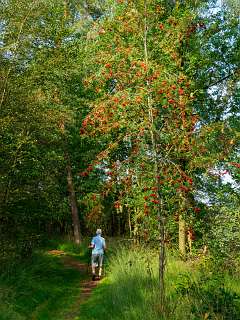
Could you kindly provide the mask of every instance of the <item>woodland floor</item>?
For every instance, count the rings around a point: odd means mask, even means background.
[[[198,319],[235,320],[240,319],[240,291],[239,272],[231,273],[225,271],[220,273],[214,269],[206,257],[199,257],[195,260],[183,261],[172,252],[168,252],[168,261],[165,280],[167,292],[167,302],[164,315],[159,310],[158,257],[155,250],[144,247],[120,247],[116,250],[107,252],[104,263],[106,275],[101,281],[91,281],[90,254],[85,244],[80,248],[68,243],[60,243],[56,242],[35,252],[30,260],[24,264],[16,265],[16,270],[8,277],[0,277],[0,320],[94,320],[98,319],[113,320],[158,320],[162,319],[173,320],[194,320]],[[114,244],[108,246],[112,248]]]

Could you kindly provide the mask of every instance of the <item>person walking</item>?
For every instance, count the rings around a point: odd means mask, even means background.
[[[104,252],[106,249],[106,244],[105,239],[101,236],[102,232],[102,230],[101,229],[97,229],[96,234],[96,236],[92,238],[92,240],[90,246],[89,246],[92,250],[91,264],[92,266],[92,279],[93,281],[101,279],[102,273],[103,260]],[[98,272],[98,277],[96,277],[96,269],[97,265],[99,267]]]

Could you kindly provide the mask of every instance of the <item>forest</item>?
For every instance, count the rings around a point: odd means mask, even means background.
[[[240,54],[240,0],[0,0],[0,263],[0,320],[199,320],[240,320]],[[91,252],[89,245],[100,227],[106,242],[101,281],[91,281]]]

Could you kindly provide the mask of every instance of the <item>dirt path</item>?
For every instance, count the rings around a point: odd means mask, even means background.
[[[85,280],[81,280],[79,285],[81,289],[80,294],[75,301],[71,307],[71,309],[64,315],[64,319],[67,320],[74,320],[79,314],[80,305],[84,302],[89,298],[91,294],[93,289],[97,286],[99,282],[90,280],[90,276],[88,273],[88,265],[85,263],[78,261],[70,256],[67,256],[65,252],[63,251],[57,250],[53,250],[48,252],[49,254],[56,255],[61,255],[65,267],[69,267],[77,269],[81,274],[85,275],[86,279]]]

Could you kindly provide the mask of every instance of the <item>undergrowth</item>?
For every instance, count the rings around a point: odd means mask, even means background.
[[[112,255],[108,277],[102,281],[102,285],[97,288],[91,298],[81,308],[79,320],[93,320],[97,319],[114,320],[157,320],[162,319],[173,320],[183,320],[187,319],[194,320],[202,319],[227,320],[236,320],[240,318],[240,290],[235,289],[240,285],[239,279],[226,273],[217,272],[210,269],[207,261],[195,262],[183,262],[169,253],[166,271],[166,299],[164,308],[164,312],[160,311],[159,298],[158,273],[158,260],[156,251],[150,249],[144,248],[118,249],[115,255]]]
[[[65,312],[74,301],[79,294],[80,290],[79,282],[84,275],[81,275],[78,270],[64,267],[60,257],[51,255],[47,253],[47,249],[59,249],[55,244],[51,244],[48,248],[42,249],[35,252],[32,257],[27,260],[23,263],[17,265],[9,272],[2,273],[0,277],[0,320],[60,320]],[[75,248],[75,252],[81,252],[80,248],[66,243],[69,254],[74,254],[73,247]]]

